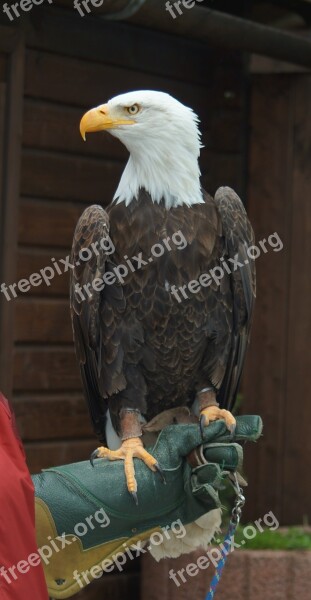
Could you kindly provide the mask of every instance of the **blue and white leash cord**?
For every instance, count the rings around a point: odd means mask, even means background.
[[[228,555],[230,551],[231,541],[234,536],[241,517],[242,509],[245,503],[245,498],[242,489],[239,484],[236,473],[234,473],[234,482],[233,486],[236,493],[236,497],[232,511],[229,525],[227,533],[221,549],[221,557],[217,565],[215,573],[211,582],[209,590],[206,596],[205,600],[213,600],[217,586],[220,580]]]

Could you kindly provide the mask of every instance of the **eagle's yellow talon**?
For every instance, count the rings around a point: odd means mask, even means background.
[[[130,492],[136,503],[137,503],[137,484],[135,476],[135,471],[133,458],[140,458],[152,471],[156,471],[157,460],[144,449],[141,439],[138,437],[136,438],[131,438],[123,441],[121,447],[117,450],[113,451],[105,447],[98,447],[93,453],[91,457],[91,463],[94,458],[106,458],[111,461],[120,460],[124,460],[124,467],[128,491]]]
[[[202,409],[200,413],[201,417],[200,422],[205,426],[209,425],[209,423],[216,420],[223,419],[225,422],[227,429],[232,433],[234,432],[236,425],[236,420],[230,411],[218,407],[213,405]]]

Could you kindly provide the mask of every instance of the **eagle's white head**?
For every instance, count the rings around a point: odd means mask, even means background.
[[[114,97],[107,103],[91,109],[81,118],[80,131],[84,140],[87,132],[106,130],[120,140],[131,153],[114,197],[119,202],[124,202],[127,206],[136,196],[140,188],[145,188],[150,194],[153,201],[158,203],[163,198],[167,208],[183,205],[190,205],[203,202],[200,184],[200,172],[198,161],[201,145],[197,114],[168,94],[161,92],[148,90],[131,92]]]

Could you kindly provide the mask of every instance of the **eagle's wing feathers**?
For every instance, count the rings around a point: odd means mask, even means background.
[[[105,242],[101,245],[102,240],[107,240],[109,236],[109,219],[105,210],[100,205],[92,205],[85,210],[78,221],[74,235],[71,257],[71,264],[75,265],[71,271],[70,294],[71,314],[76,351],[79,364],[85,393],[92,421],[97,435],[102,438],[105,430],[107,403],[104,399],[110,394],[124,387],[125,383],[121,368],[122,362],[122,348],[120,342],[120,334],[116,321],[116,317],[124,308],[125,302],[121,285],[117,283],[105,286],[105,294],[100,294],[99,285],[94,286],[94,282],[97,278],[99,283],[111,266],[109,259],[108,246]]]
[[[231,280],[233,316],[233,323],[231,335],[231,345],[225,375],[218,395],[218,399],[221,405],[229,409],[233,406],[236,396],[242,372],[249,336],[256,290],[255,285],[255,264],[246,251],[254,244],[254,235],[244,207],[238,195],[230,187],[220,187],[215,194],[215,201],[221,217],[227,255],[232,273]]]

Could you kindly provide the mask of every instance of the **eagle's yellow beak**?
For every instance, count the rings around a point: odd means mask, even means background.
[[[108,104],[103,104],[92,109],[85,113],[82,118],[80,122],[80,133],[85,142],[86,137],[85,133],[99,131],[107,129],[112,129],[120,125],[125,125],[134,124],[135,121],[128,119],[112,118],[109,112]]]

